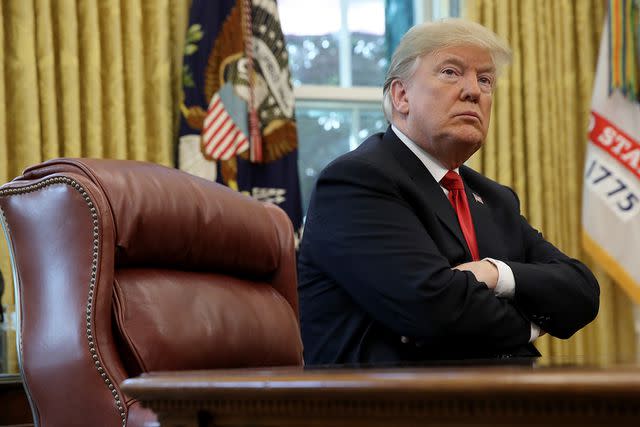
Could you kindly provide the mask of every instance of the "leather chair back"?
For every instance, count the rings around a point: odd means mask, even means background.
[[[121,392],[119,384],[126,378],[148,371],[254,367],[302,364],[302,345],[299,332],[293,228],[286,214],[275,206],[262,203],[217,184],[165,167],[144,162],[86,159],[56,159],[27,169],[23,175],[0,187],[0,215],[9,245],[17,292],[19,358],[21,371],[37,426],[139,426],[154,416]]]

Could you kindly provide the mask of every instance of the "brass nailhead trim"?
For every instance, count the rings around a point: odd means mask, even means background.
[[[87,191],[78,183],[74,180],[67,177],[52,177],[37,183],[23,187],[0,190],[0,197],[17,194],[24,194],[39,190],[45,187],[56,184],[66,184],[78,191],[87,204],[91,214],[93,229],[92,228],[93,246],[92,263],[89,286],[89,294],[86,306],[86,335],[88,342],[88,348],[95,365],[98,372],[112,394],[122,422],[122,426],[126,427],[126,413],[114,384],[104,370],[97,354],[94,338],[92,331],[93,298],[96,281],[96,276],[98,260],[99,238],[99,223],[97,214],[97,210]],[[0,215],[4,216],[4,212],[0,209]]]

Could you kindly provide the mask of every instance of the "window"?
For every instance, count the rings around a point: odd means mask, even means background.
[[[377,103],[326,101],[299,101],[296,108],[299,142],[299,177],[305,212],[308,205],[310,194],[320,171],[333,159],[355,148],[368,136],[377,132],[384,132],[387,127],[387,123]]]
[[[385,35],[385,4],[390,0],[326,0],[322,2],[311,0],[278,0],[280,18],[288,49],[291,73],[296,97],[296,113],[299,141],[299,171],[304,213],[307,208],[311,191],[320,172],[332,159],[355,148],[369,135],[386,130],[388,126],[381,109],[382,87],[390,56]],[[423,17],[438,19],[449,16],[459,16],[460,0],[405,0],[417,22],[423,22]]]
[[[329,85],[345,87],[358,86],[379,86],[387,67],[387,52],[384,35],[385,31],[384,0],[326,0],[320,3],[312,1],[290,0],[279,0],[281,20],[287,43],[294,86],[307,85]]]

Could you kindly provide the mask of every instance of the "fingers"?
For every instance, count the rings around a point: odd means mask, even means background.
[[[469,271],[474,274],[477,281],[485,283],[490,289],[494,289],[496,287],[499,273],[496,266],[491,262],[483,260],[484,261],[475,261],[461,264],[452,268],[455,270],[464,271]]]

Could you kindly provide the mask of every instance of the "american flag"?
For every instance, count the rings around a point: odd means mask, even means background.
[[[288,69],[288,53],[280,23],[276,0],[192,0],[185,43],[182,80],[183,98],[179,108],[182,114],[176,156],[180,168],[196,175],[219,182],[262,201],[275,203],[288,213],[295,230],[301,231],[302,214],[297,162],[298,152],[293,90]]]
[[[226,110],[218,93],[212,96],[203,124],[202,141],[205,153],[213,159],[218,160],[227,160],[249,148],[249,141],[246,135],[242,131],[234,122]]]

